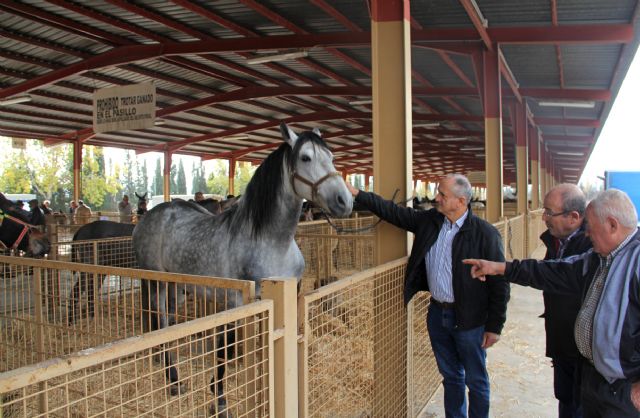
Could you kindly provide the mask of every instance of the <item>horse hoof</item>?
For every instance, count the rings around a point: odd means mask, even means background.
[[[183,394],[187,392],[187,385],[184,383],[174,383],[169,386],[170,394],[172,396],[182,395]]]
[[[233,416],[227,409],[226,399],[219,399],[216,407],[216,404],[212,402],[209,407],[209,416],[220,418],[233,418]]]

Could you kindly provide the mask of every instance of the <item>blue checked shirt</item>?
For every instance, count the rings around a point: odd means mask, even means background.
[[[450,303],[455,302],[452,280],[452,244],[454,239],[469,214],[467,210],[454,224],[449,219],[445,217],[444,222],[439,232],[438,238],[425,257],[426,268],[428,280],[428,284],[432,297],[439,302],[446,302]]]

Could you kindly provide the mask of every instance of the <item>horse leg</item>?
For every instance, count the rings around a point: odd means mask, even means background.
[[[234,326],[230,325],[224,333],[220,333],[216,338],[216,351],[217,363],[215,373],[210,382],[210,389],[216,401],[215,405],[211,405],[210,411],[211,415],[228,418],[232,418],[231,413],[227,409],[227,403],[224,391],[223,381],[226,370],[226,360],[235,358],[235,347],[236,335]]]
[[[163,346],[163,356],[166,380],[169,382],[170,394],[173,396],[185,393],[187,388],[185,384],[179,381],[178,371],[175,365],[168,346]],[[153,313],[152,317],[156,317],[159,322],[159,329],[165,329],[168,325],[167,300],[167,284],[161,283],[157,294],[158,306],[157,305],[158,311],[157,316]]]
[[[75,322],[75,320],[78,315],[78,306],[83,278],[83,273],[79,273],[78,275],[70,296],[71,302],[70,300],[68,315],[68,324],[71,325]]]

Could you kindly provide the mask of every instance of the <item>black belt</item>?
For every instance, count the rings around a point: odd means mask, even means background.
[[[452,309],[455,307],[455,303],[449,302],[442,302],[438,301],[431,297],[430,302],[439,307],[443,309]]]

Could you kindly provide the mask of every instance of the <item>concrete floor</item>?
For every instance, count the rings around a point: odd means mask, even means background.
[[[488,366],[491,382],[491,417],[557,417],[557,402],[553,394],[553,374],[549,359],[544,356],[545,346],[544,321],[539,316],[543,311],[542,295],[540,291],[512,284],[511,299],[508,306],[507,321],[500,341],[493,347],[488,350]],[[443,393],[441,387],[418,418],[444,418]]]

